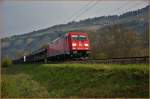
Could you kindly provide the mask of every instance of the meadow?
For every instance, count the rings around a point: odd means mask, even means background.
[[[111,98],[109,97],[116,98],[133,98],[131,97],[138,98],[143,98],[141,97],[148,98],[149,96],[149,65],[147,64],[128,64],[124,65],[118,64],[19,64],[15,64],[8,67],[2,68],[2,73],[1,77],[2,77],[1,85],[2,93],[1,92],[2,97],[23,97],[50,97],[54,98],[61,97],[71,98],[75,97],[82,98],[82,97],[87,98]]]

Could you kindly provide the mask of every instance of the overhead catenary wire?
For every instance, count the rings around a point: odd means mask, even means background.
[[[95,2],[84,10],[78,15],[73,19],[75,20],[88,11],[96,5],[98,1],[102,1],[100,0],[95,0]]]
[[[126,7],[132,2],[130,1],[129,1],[124,4],[114,9],[116,10],[113,11],[121,10],[125,8],[127,9],[124,10],[131,9],[133,7],[138,6],[139,3],[142,3],[140,2],[135,3],[137,4],[131,5],[131,8],[130,6],[127,8]],[[83,11],[73,19],[75,20],[81,16],[88,11],[97,4],[97,2],[103,1],[101,0],[95,0],[97,1]],[[121,13],[120,12],[120,14],[121,14]]]
[[[92,8],[97,4],[99,3],[96,3],[104,0],[95,0],[95,2],[93,4],[88,7],[78,15],[73,19],[76,20],[88,11]],[[125,8],[130,2],[129,0],[128,2],[114,9],[118,10],[122,10],[119,8]]]
[[[78,14],[82,11],[87,7],[90,6],[91,3],[94,2],[93,0],[87,3],[87,4],[83,6],[78,10],[72,14],[72,15],[67,18],[68,19],[63,22],[65,22],[72,19],[74,16]]]
[[[94,2],[92,5],[92,2],[87,3],[86,5],[81,8],[76,12],[69,17],[67,21],[71,19],[73,20],[71,21],[73,21],[80,17],[81,16],[88,11],[98,3],[96,2],[104,1],[102,0],[95,0],[95,2],[93,1]],[[127,6],[125,5],[127,5],[131,2],[129,0],[128,2],[114,9],[116,10],[113,11],[118,10],[122,10],[119,8],[123,8]],[[91,4],[91,5],[90,6],[90,4]],[[72,19],[72,18],[73,18],[74,19]]]
[[[75,17],[76,19],[89,10],[97,4],[97,2],[104,1],[102,0],[95,0],[96,2],[87,8],[85,10]],[[131,3],[130,2],[129,0],[128,2],[127,2],[124,4],[114,9],[116,10],[120,10],[123,8],[127,7],[125,6]],[[120,8],[121,8],[121,9],[120,9]]]

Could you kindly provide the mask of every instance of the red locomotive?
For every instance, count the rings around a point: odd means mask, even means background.
[[[67,35],[61,36],[62,37],[56,39],[50,44],[49,45],[48,50],[47,48],[48,53],[47,51],[47,57],[60,57],[58,58],[65,57],[70,57],[74,58],[87,57],[90,51],[90,47],[87,33],[79,32],[70,32],[66,34]]]
[[[90,46],[88,36],[88,34],[84,32],[69,32],[64,35],[60,37],[59,37],[53,41],[49,44],[48,43],[48,47],[43,49],[40,49],[32,53],[32,54],[20,59],[20,61],[29,62],[38,61],[51,60],[55,60],[71,58],[84,58],[88,57],[88,56],[90,52]],[[27,59],[24,59],[25,58]]]

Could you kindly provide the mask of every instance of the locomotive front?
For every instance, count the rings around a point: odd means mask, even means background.
[[[74,33],[70,33],[70,47],[72,55],[72,57],[79,58],[84,57],[85,58],[86,56],[87,58],[90,52],[90,46],[89,42],[88,35],[87,33],[79,32],[72,32]]]

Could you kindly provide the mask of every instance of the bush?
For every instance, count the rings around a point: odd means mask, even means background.
[[[2,65],[1,63],[2,67],[7,67],[11,65],[12,63],[11,59],[7,58],[6,58],[2,60]]]

